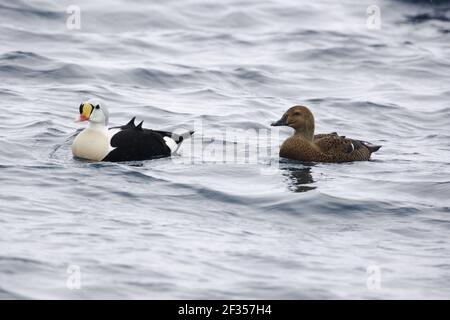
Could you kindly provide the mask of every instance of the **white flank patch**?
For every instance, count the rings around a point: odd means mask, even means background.
[[[113,129],[108,129],[108,136],[109,148],[108,153],[109,153],[115,149],[115,147],[112,147],[111,144],[111,140],[114,135],[121,131],[121,129],[119,128],[115,128]]]
[[[179,146],[172,138],[169,137],[165,137],[163,138],[167,146],[170,148],[172,154],[173,153],[177,151]]]

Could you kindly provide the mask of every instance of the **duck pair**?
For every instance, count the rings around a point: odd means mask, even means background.
[[[127,161],[139,161],[170,156],[177,151],[183,141],[193,135],[195,131],[190,131],[180,135],[169,132],[146,129],[142,127],[143,123],[135,124],[135,118],[131,119],[126,125],[108,128],[109,118],[109,113],[107,108],[97,100],[90,100],[79,105],[79,121],[89,121],[88,127],[78,134],[72,145],[72,151],[75,157],[89,160],[114,162]],[[341,136],[336,133],[314,135],[314,116],[306,106],[293,106],[276,122],[272,123],[272,126],[289,126],[295,130],[294,134],[283,143],[280,149],[280,157],[303,161],[314,162],[345,162],[369,160],[372,153],[377,151],[381,146],[376,146],[364,141],[351,139]]]

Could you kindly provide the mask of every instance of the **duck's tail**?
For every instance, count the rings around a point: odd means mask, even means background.
[[[194,130],[190,130],[190,131],[184,133],[179,136],[183,139],[182,140],[186,139],[191,138],[191,137],[195,132]]]
[[[195,131],[191,130],[191,131],[186,132],[182,134],[178,134],[172,133],[172,135],[171,137],[178,145],[182,143],[185,139],[189,139],[193,135]]]
[[[372,154],[373,153],[379,150],[382,146],[380,145],[375,145],[371,143],[365,141],[361,141],[369,150]]]

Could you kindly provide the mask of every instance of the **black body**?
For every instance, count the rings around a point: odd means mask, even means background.
[[[110,129],[120,128],[121,130],[112,137],[111,141],[111,145],[114,149],[102,160],[109,162],[134,161],[139,161],[171,156],[171,150],[164,139],[165,136],[172,138],[179,145],[183,140],[183,136],[178,136],[169,132],[146,129],[142,128],[142,122],[136,126],[134,123],[135,117],[129,123],[123,126],[111,128]],[[194,132],[190,132],[189,135],[193,133]]]

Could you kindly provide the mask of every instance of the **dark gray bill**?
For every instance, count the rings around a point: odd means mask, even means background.
[[[286,126],[288,125],[287,120],[287,116],[283,116],[282,118],[277,121],[272,123],[271,126]]]

